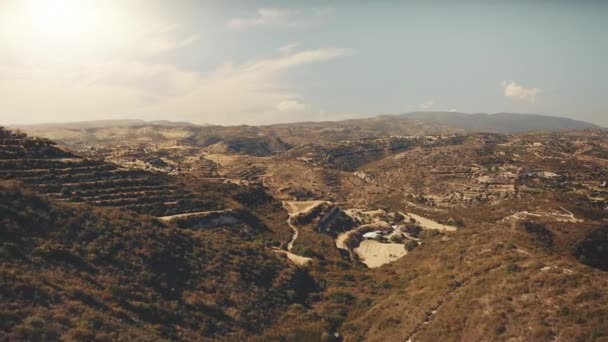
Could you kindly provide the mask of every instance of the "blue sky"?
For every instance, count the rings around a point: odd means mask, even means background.
[[[608,2],[598,1],[467,1],[266,1],[6,0],[0,3],[0,102],[2,108],[1,124],[128,118],[183,120],[201,123],[234,124],[260,124],[309,120],[329,120],[409,111],[522,112],[566,116],[608,126],[608,101],[605,95],[608,72]]]

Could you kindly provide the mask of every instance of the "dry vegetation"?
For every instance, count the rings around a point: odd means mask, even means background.
[[[0,189],[2,260],[1,276],[3,337],[18,340],[92,339],[103,340],[132,340],[139,336],[151,340],[162,338],[193,340],[205,337],[256,335],[291,303],[305,303],[309,291],[316,289],[313,280],[303,271],[278,258],[262,241],[229,233],[232,228],[209,231],[190,231],[163,224],[153,219],[114,209],[96,209],[80,205],[58,205],[31,193],[23,191],[13,184],[4,184]]]
[[[0,178],[9,181],[0,186],[1,242],[1,339],[26,340],[242,339],[262,341],[442,341],[519,340],[598,341],[608,338],[607,208],[608,190],[608,135],[602,131],[514,134],[447,134],[461,131],[439,128],[432,137],[405,137],[408,131],[403,123],[372,118],[368,121],[252,127],[129,127],[113,132],[109,127],[83,131],[71,136],[74,151],[85,152],[84,145],[100,141],[104,154],[88,149],[85,158],[57,147],[50,141],[0,130]],[[353,251],[363,240],[364,232],[385,231],[373,243],[402,244],[405,256],[376,268],[367,268]],[[312,259],[298,266],[288,259],[285,251],[293,236],[292,224],[299,231],[290,253]],[[121,154],[146,162],[140,167],[117,157]],[[145,135],[131,145],[126,137],[135,130]],[[337,247],[336,237],[353,230],[349,235]],[[144,149],[167,165],[148,158]],[[424,131],[425,123],[410,129]]]

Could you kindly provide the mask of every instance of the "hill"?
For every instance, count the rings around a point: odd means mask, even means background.
[[[277,137],[236,137],[228,138],[207,147],[206,150],[211,153],[230,154],[243,154],[255,156],[268,156],[286,151],[292,148],[292,145],[287,144]]]
[[[507,133],[517,133],[533,131],[559,131],[574,130],[599,129],[599,126],[586,122],[560,117],[531,114],[502,113],[490,114],[481,113],[477,114],[470,114],[451,112],[415,112],[399,115],[403,118],[418,120],[429,123],[435,123],[444,125],[450,127],[463,129],[467,131]]]
[[[11,340],[129,340],[138,339],[153,340],[164,339],[193,340],[208,337],[257,335],[273,321],[284,308],[293,303],[303,303],[308,291],[316,289],[312,280],[255,239],[245,239],[226,232],[193,231],[183,230],[148,217],[114,209],[58,204],[8,183],[1,183],[0,190],[1,242],[0,255],[2,259],[0,288],[2,301],[0,337]]]
[[[19,127],[26,127],[29,129],[62,128],[67,129],[81,130],[105,128],[112,127],[128,127],[152,125],[173,126],[195,126],[197,125],[187,122],[179,122],[164,120],[149,121],[136,119],[124,119],[120,120],[101,120],[85,121],[67,122],[47,123],[24,125]]]
[[[165,219],[173,217],[183,217],[221,210],[253,210],[273,218],[263,220],[265,234],[277,240],[277,244],[286,242],[289,238],[289,228],[281,226],[285,214],[279,202],[268,196],[260,187],[239,185],[221,178],[203,179],[194,179],[190,177],[178,177],[162,172],[123,167],[100,158],[86,158],[62,150],[46,139],[34,138],[0,128],[0,180],[18,181],[22,186],[57,200],[77,205],[82,204],[117,208]]]
[[[222,208],[221,200],[210,200],[214,197],[209,193],[208,200],[200,200],[190,191],[188,191],[173,178],[163,173],[124,168],[100,159],[86,158],[61,150],[51,142],[0,129],[0,179],[11,180],[18,180],[40,193],[75,203],[83,203],[124,208],[157,216],[161,216],[216,209]]]
[[[556,340],[601,340],[608,335],[607,278],[608,136],[605,131],[534,132],[517,134],[465,133],[424,136],[381,136],[389,120],[410,120],[392,117],[372,119],[347,133],[337,123],[327,130],[366,138],[336,141],[333,133],[313,143],[304,143],[280,153],[256,153],[270,127],[206,127],[181,141],[191,147],[165,151],[153,170],[108,161],[91,150],[86,158],[46,140],[0,129],[0,175],[11,182],[0,186],[1,241],[0,296],[3,337],[10,339],[94,339],[104,340],[128,339],[295,341]],[[114,150],[113,158],[124,150],[143,156],[162,152],[124,138],[122,148]],[[291,138],[304,140],[306,128],[321,135],[322,127],[303,123],[302,128],[280,127],[269,136],[284,141],[277,133],[300,132]],[[192,162],[188,171],[168,172],[161,166],[177,156]],[[219,142],[222,149],[206,151]],[[154,128],[152,135],[169,128]],[[200,169],[214,169],[209,175]]]
[[[263,156],[279,153],[303,144],[333,143],[397,136],[418,136],[456,134],[472,132],[518,133],[532,131],[555,131],[601,129],[596,125],[566,118],[531,114],[498,113],[494,114],[471,114],[448,112],[416,112],[399,115],[382,115],[370,118],[354,119],[338,121],[286,123],[263,126],[231,126],[195,125],[187,123],[163,121],[115,120],[23,126],[17,128],[31,135],[43,137],[57,141],[60,145],[80,154],[109,157],[120,163],[130,159],[138,160],[145,165],[152,159],[167,158],[175,168],[190,168],[191,164],[186,157],[204,149],[224,154],[245,154]],[[142,158],[140,150],[145,150],[148,157]]]

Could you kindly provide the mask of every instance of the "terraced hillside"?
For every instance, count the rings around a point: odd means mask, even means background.
[[[222,209],[221,201],[201,197],[186,189],[173,178],[165,174],[135,169],[127,169],[100,159],[83,158],[57,148],[53,143],[45,139],[32,138],[22,134],[0,129],[0,180],[18,180],[37,192],[65,201],[128,209],[136,212],[159,216],[164,216],[203,211]]]

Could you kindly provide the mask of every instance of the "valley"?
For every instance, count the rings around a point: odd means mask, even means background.
[[[6,0],[0,0],[0,342],[528,342],[608,342],[608,98],[606,92],[608,41],[608,1],[333,1]]]
[[[183,340],[202,339],[365,341],[486,340],[534,339],[590,339],[606,330],[607,268],[602,250],[606,244],[608,182],[608,135],[601,130],[504,134],[469,132],[443,127],[439,135],[363,135],[361,130],[325,132],[312,138],[315,126],[293,124],[273,127],[206,127],[156,124],[151,126],[108,127],[79,130],[58,142],[4,129],[0,133],[0,170],[3,220],[2,269],[4,294],[4,337],[37,336],[31,322],[42,320],[45,335],[98,337],[74,320],[58,322],[55,311],[78,310],[100,324],[94,331],[106,331],[110,340],[140,336]],[[54,273],[78,275],[70,293],[48,286],[55,278]],[[147,279],[132,280],[125,278],[135,262],[152,274]],[[104,229],[128,236],[104,246]],[[18,270],[45,274],[45,283],[14,273]],[[161,307],[139,309],[152,298],[171,308],[172,314]],[[305,135],[283,136],[281,132],[307,129],[312,139],[306,141]],[[148,300],[134,295],[137,288],[149,291]],[[28,133],[57,136],[56,127],[46,134],[39,128]],[[46,292],[44,300],[30,294]],[[136,134],[133,142],[122,134]],[[472,313],[465,318],[457,312]]]

